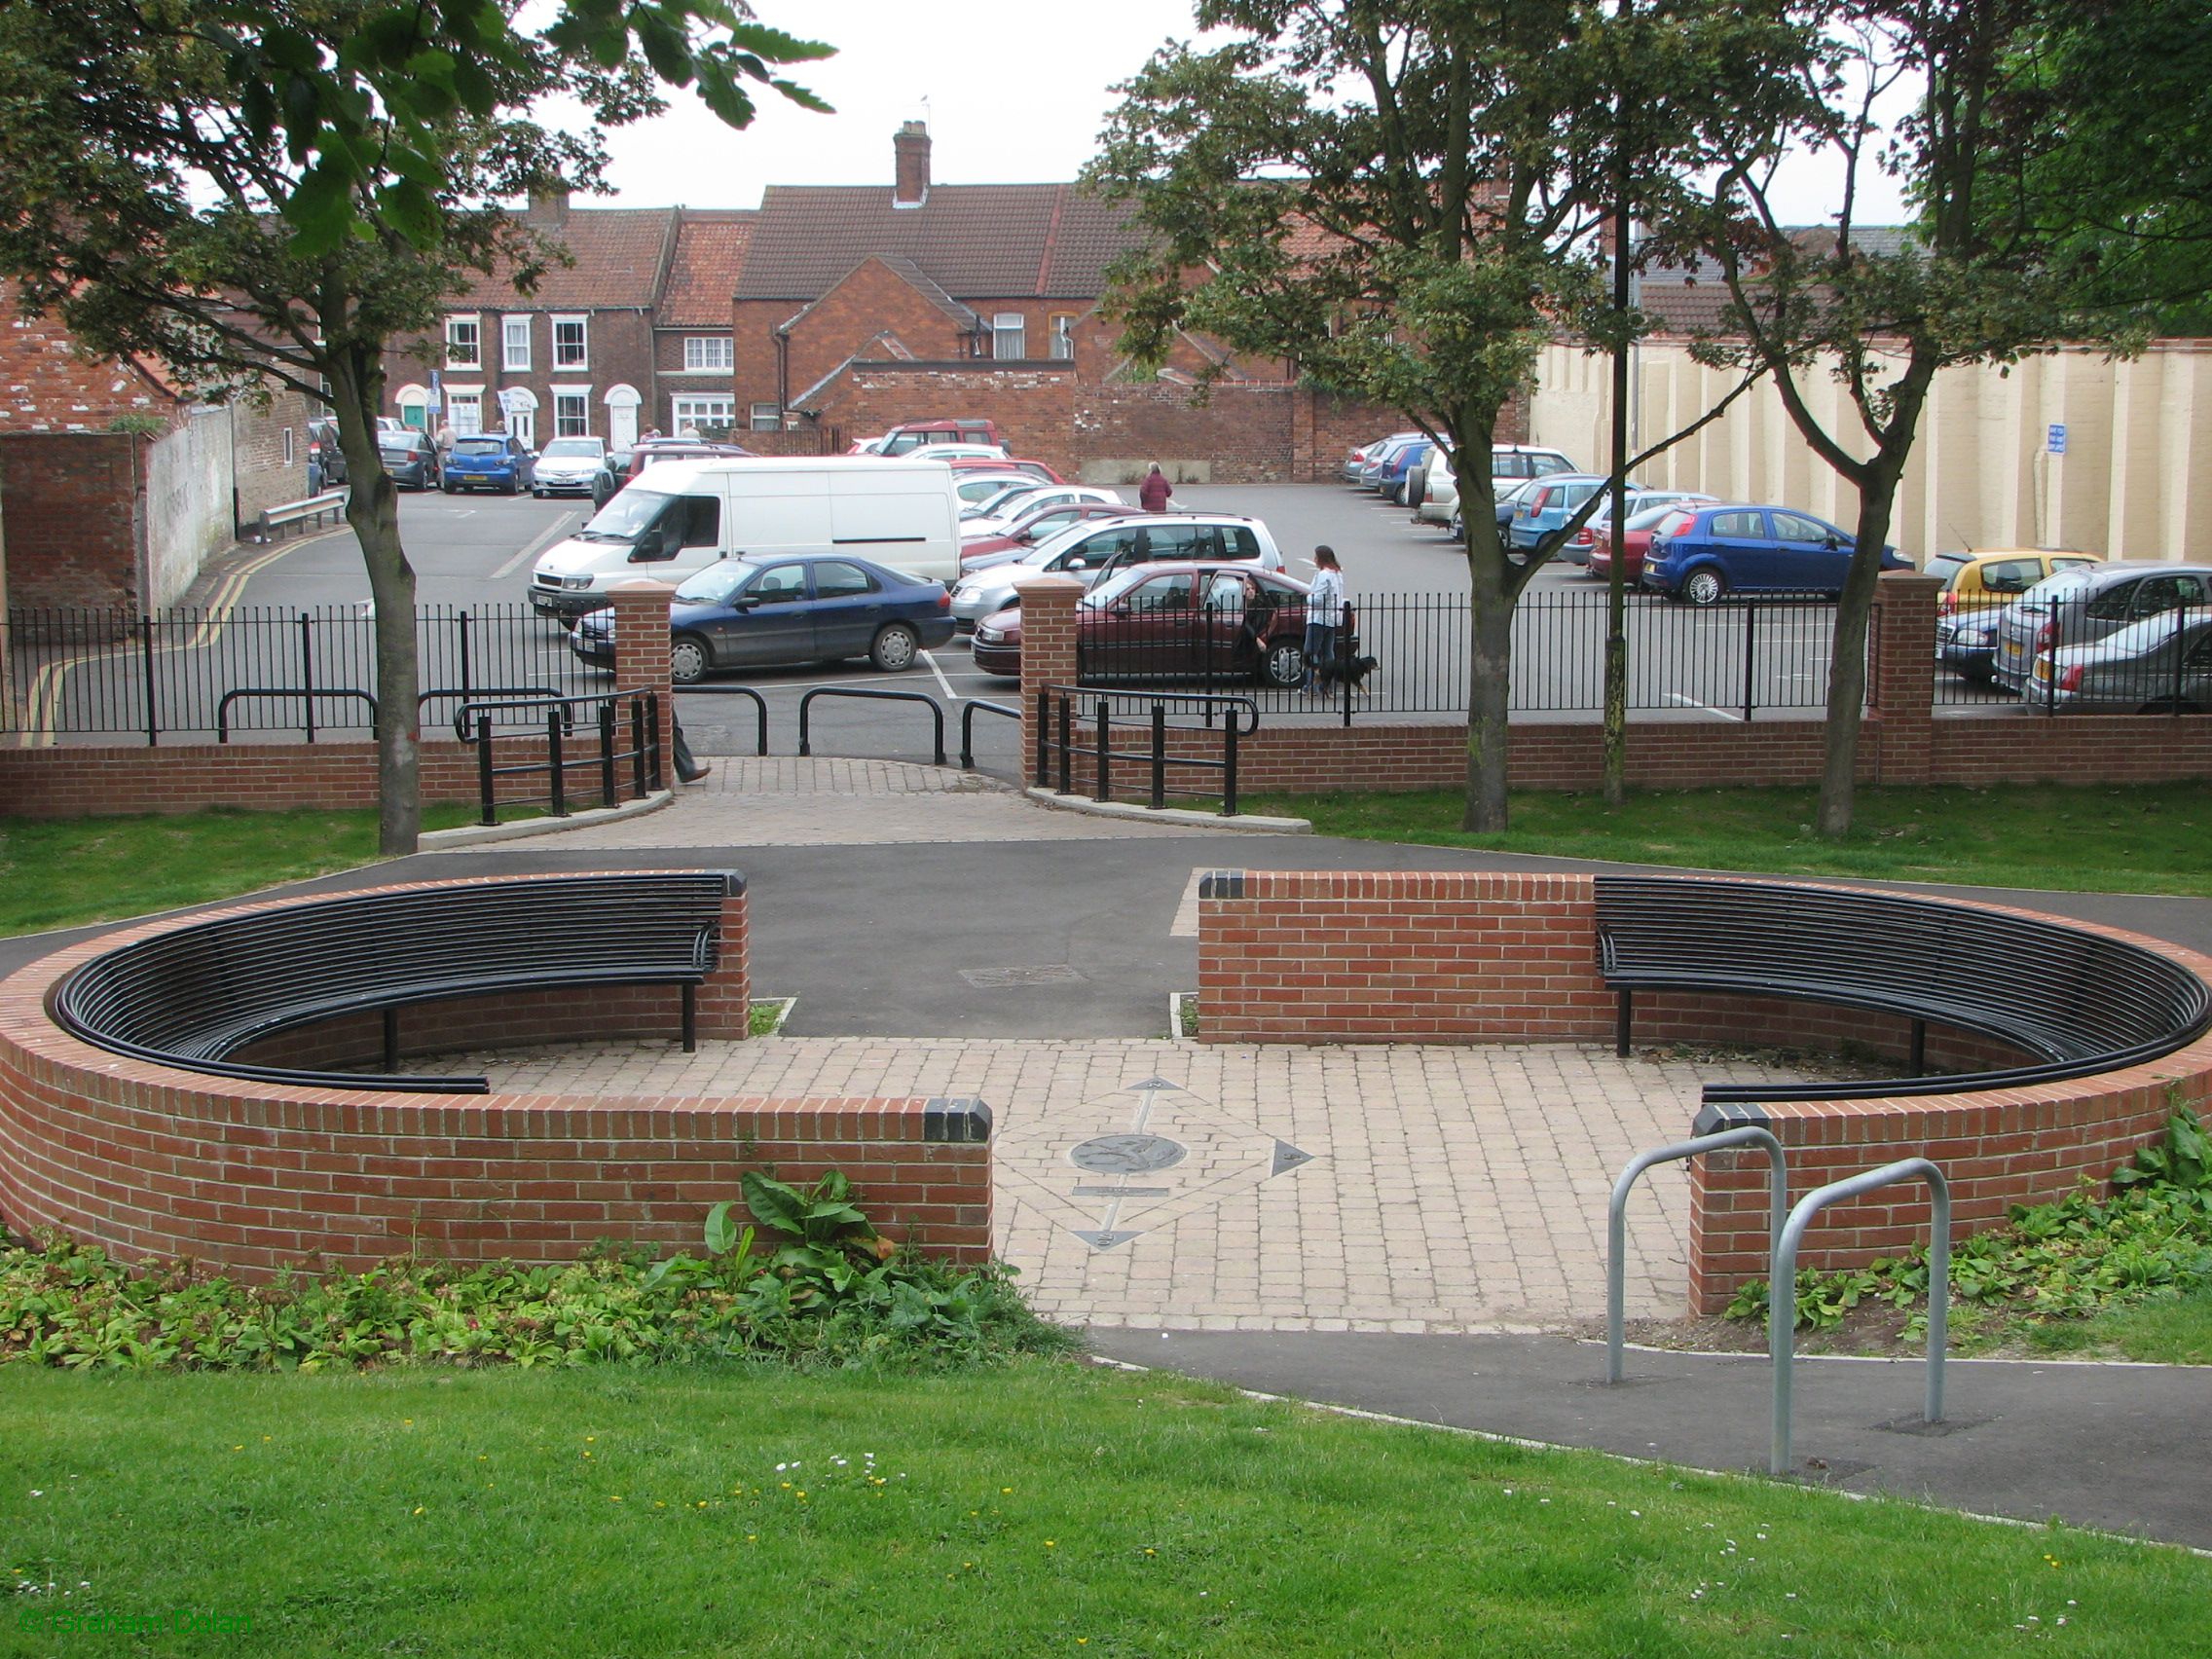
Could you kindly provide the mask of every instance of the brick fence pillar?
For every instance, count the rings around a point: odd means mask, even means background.
[[[696,999],[698,1035],[702,1038],[730,1041],[743,1040],[750,1035],[749,929],[747,895],[740,875],[734,891],[725,896],[721,911],[717,969],[698,988]]]
[[[637,578],[614,586],[610,591],[614,610],[615,684],[622,691],[657,691],[661,716],[662,777],[665,787],[675,787],[673,749],[675,712],[670,653],[670,607],[673,588],[667,584]],[[617,742],[627,743],[627,733],[618,733]]]
[[[1017,579],[1014,584],[1021,609],[1020,693],[1022,748],[1020,763],[1023,776],[1034,784],[1039,731],[1039,697],[1044,686],[1074,684],[1078,679],[1077,627],[1079,602],[1087,589],[1075,578],[1055,575],[1037,575]]]
[[[1873,605],[1868,682],[1870,710],[1878,714],[1874,777],[1883,784],[1926,783],[1932,772],[1936,617],[1940,579],[1914,571],[1894,571],[1880,577]]]

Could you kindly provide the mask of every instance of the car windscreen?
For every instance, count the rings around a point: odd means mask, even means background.
[[[1670,501],[1659,505],[1632,511],[1627,523],[1627,528],[1632,531],[1653,529],[1677,509],[1677,503]]]
[[[674,498],[666,493],[648,490],[633,485],[613,497],[577,534],[577,539],[631,542],[657,518]]]
[[[598,440],[582,438],[563,438],[554,440],[545,446],[542,455],[548,459],[575,458],[597,460],[603,452]]]
[[[676,587],[674,598],[680,603],[724,605],[756,570],[756,566],[740,559],[725,559],[695,573]]]
[[[506,454],[506,443],[504,439],[493,437],[460,437],[454,441],[453,452],[458,455],[488,456],[497,457]]]
[[[1084,596],[1080,603],[1088,608],[1104,608],[1126,594],[1134,586],[1158,573],[1158,568],[1141,564],[1131,566],[1107,578]]]
[[[1930,557],[1923,573],[1943,578],[1947,586],[1955,584],[1955,578],[1967,566],[1970,556],[1955,554],[1939,554]]]

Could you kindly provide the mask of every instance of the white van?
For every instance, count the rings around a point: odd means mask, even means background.
[[[608,605],[608,589],[640,577],[676,584],[720,560],[739,555],[843,552],[949,584],[959,576],[959,506],[951,468],[941,461],[867,457],[710,458],[654,463],[616,495],[574,535],[549,548],[535,564],[529,593],[535,612],[566,621]]]

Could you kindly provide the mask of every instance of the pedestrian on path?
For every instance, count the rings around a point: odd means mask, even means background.
[[[1167,509],[1172,496],[1172,488],[1157,461],[1151,464],[1147,475],[1139,487],[1139,504],[1144,511],[1154,513],[1163,512]]]
[[[1309,694],[1324,689],[1335,651],[1339,621],[1343,613],[1345,590],[1340,564],[1332,547],[1322,543],[1314,548],[1313,561],[1316,571],[1307,601],[1304,647],[1305,677],[1302,689]]]

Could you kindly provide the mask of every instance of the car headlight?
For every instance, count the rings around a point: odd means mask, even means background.
[[[1004,637],[1003,631],[986,626],[979,626],[976,631],[976,639],[978,643],[987,644],[999,643]]]
[[[590,590],[594,578],[588,575],[571,575],[562,578],[562,586],[567,589],[576,591]]]

